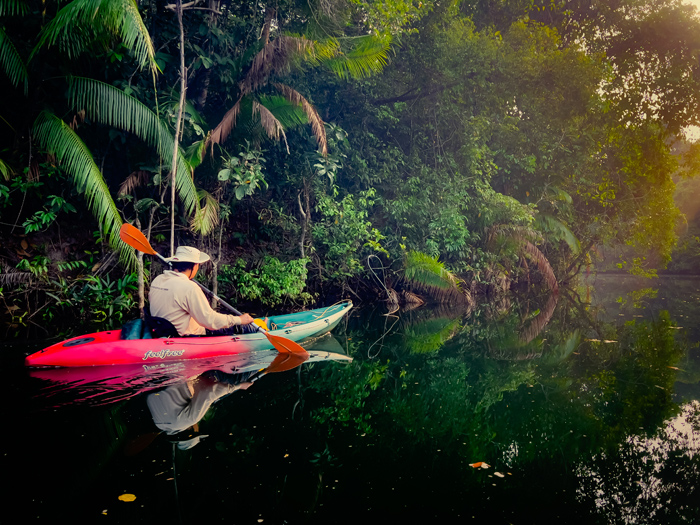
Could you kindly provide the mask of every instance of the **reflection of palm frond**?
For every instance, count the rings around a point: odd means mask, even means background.
[[[32,54],[33,56],[41,47],[57,45],[72,59],[84,51],[94,35],[94,27],[98,26],[118,36],[126,47],[133,50],[141,67],[148,65],[155,74],[157,68],[154,48],[148,32],[141,17],[135,0],[74,0],[58,11],[55,18],[45,26],[39,37],[39,41]]]
[[[549,322],[553,314],[557,304],[558,296],[556,293],[549,296],[548,300],[543,309],[520,334],[520,339],[521,343],[526,344],[530,342],[538,336]]]
[[[0,65],[14,86],[18,86],[22,83],[24,90],[26,96],[28,91],[27,69],[12,41],[8,38],[3,28],[0,28]]]
[[[85,195],[88,207],[95,216],[107,235],[111,246],[120,253],[122,258],[135,265],[135,259],[133,250],[119,238],[118,231],[122,223],[121,218],[100,170],[95,163],[90,152],[87,147],[72,129],[64,122],[54,115],[42,111],[34,125],[35,138],[42,148],[53,154],[69,176],[71,176],[78,190]]]
[[[405,326],[404,331],[404,341],[407,349],[413,353],[428,353],[436,351],[440,348],[449,340],[457,334],[460,328],[460,320],[451,318],[430,318],[417,323],[413,323],[409,326]]]

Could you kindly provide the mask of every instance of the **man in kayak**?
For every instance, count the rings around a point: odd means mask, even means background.
[[[210,260],[209,256],[195,248],[186,246],[180,246],[173,257],[164,259],[171,263],[172,270],[166,270],[151,282],[149,294],[150,316],[163,318],[171,322],[180,336],[205,335],[227,335],[254,332],[257,328],[252,324],[254,320],[249,314],[238,316],[218,313],[211,308],[201,288],[192,280],[198,272],[200,265]]]

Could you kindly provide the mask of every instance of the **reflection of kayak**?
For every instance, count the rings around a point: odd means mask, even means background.
[[[121,339],[121,330],[113,330],[79,336],[53,345],[31,355],[25,359],[25,366],[60,366],[64,367],[132,364],[137,363],[150,365],[192,359],[199,359],[230,355],[257,350],[271,349],[271,345],[266,337],[261,333],[254,333],[229,336],[168,338],[152,339]],[[273,316],[269,318],[270,333],[295,341],[299,341],[320,335],[332,329],[352,307],[351,301],[324,308],[284,315]]]
[[[104,366],[69,367],[59,368],[34,368],[29,371],[30,376],[47,382],[39,394],[43,401],[58,405],[67,403],[84,402],[92,404],[106,404],[124,400],[145,392],[183,382],[209,371],[218,371],[227,374],[246,374],[266,370],[280,355],[274,350],[242,352],[232,355],[182,361]],[[309,353],[308,358],[298,358],[291,353],[292,364],[297,364],[333,361],[340,362],[349,362],[353,359],[346,355],[329,352],[322,348],[326,340],[333,339],[332,335],[327,335],[320,340],[305,346]]]

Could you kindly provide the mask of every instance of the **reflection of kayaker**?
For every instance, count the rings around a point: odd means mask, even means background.
[[[159,429],[169,435],[183,431],[200,421],[212,404],[227,395],[238,390],[244,390],[251,386],[253,382],[247,381],[233,383],[229,380],[222,381],[224,374],[211,372],[207,372],[197,379],[171,386],[159,392],[148,394],[146,401],[154,422]]]
[[[269,372],[282,372],[296,367],[308,360],[309,354],[304,355],[292,354],[279,354],[268,367],[252,373],[236,374],[227,374],[217,370],[205,372],[195,380],[191,380],[167,387],[164,390],[147,395],[146,401],[155,425],[162,431],[171,436],[179,433],[197,424],[204,416],[213,403],[225,396],[238,390],[246,390],[258,379]],[[188,448],[193,446],[204,436],[198,436],[198,438],[181,443]]]

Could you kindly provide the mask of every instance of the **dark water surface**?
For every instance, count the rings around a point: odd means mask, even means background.
[[[621,276],[599,276],[574,290],[563,290],[558,298],[512,299],[466,311],[453,308],[423,308],[386,317],[385,305],[357,309],[327,337],[316,342],[315,351],[349,354],[354,362],[316,361],[288,371],[262,376],[247,389],[230,392],[266,362],[259,356],[231,364],[239,374],[199,370],[191,386],[200,404],[188,407],[167,434],[153,416],[163,400],[188,397],[187,369],[126,377],[32,377],[22,368],[22,356],[39,348],[4,342],[1,355],[7,398],[3,405],[2,470],[9,486],[3,490],[4,515],[17,522],[78,523],[377,523],[397,520],[456,523],[700,523],[700,279],[672,278],[639,281]]]

